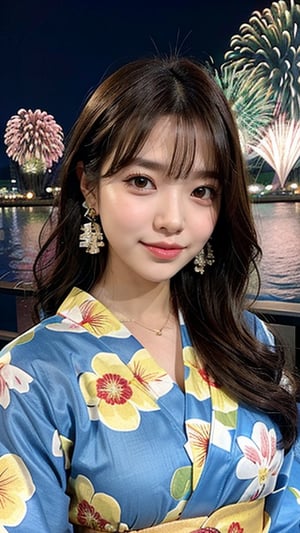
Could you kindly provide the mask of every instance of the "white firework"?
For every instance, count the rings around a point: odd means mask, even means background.
[[[260,141],[256,144],[251,146],[252,150],[265,160],[275,171],[280,181],[281,186],[283,188],[290,172],[296,164],[300,156],[300,121],[293,119],[288,119],[282,114],[277,117],[266,129]]]

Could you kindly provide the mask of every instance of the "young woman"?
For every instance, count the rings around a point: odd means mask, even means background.
[[[61,196],[52,231],[44,243],[35,264],[38,305],[43,321],[7,346],[0,355],[0,524],[2,532],[141,531],[161,532],[294,533],[300,529],[300,467],[296,452],[297,418],[296,383],[285,370],[281,351],[274,346],[272,335],[258,318],[248,311],[247,288],[260,254],[247,194],[246,175],[235,123],[227,101],[206,69],[188,58],[143,59],[124,66],[105,80],[89,98],[72,131],[61,168]]]

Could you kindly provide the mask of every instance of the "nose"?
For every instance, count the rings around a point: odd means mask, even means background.
[[[154,226],[157,231],[162,231],[168,234],[173,234],[180,233],[184,227],[184,210],[182,194],[180,194],[179,188],[170,186],[165,194],[161,194],[158,202],[154,219]]]

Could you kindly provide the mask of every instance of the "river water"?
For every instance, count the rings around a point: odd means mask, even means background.
[[[260,298],[270,300],[300,302],[300,202],[285,202],[277,203],[253,204],[253,210],[260,241],[263,251],[263,259],[260,267],[262,282]],[[40,230],[50,212],[51,207],[41,206],[32,207],[0,207],[0,280],[11,281],[28,281],[32,279],[31,269],[34,257],[38,248],[38,238]]]

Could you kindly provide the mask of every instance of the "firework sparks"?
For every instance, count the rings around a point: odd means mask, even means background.
[[[233,68],[225,71],[219,75],[216,71],[215,77],[231,107],[238,127],[241,145],[243,152],[248,158],[252,156],[248,146],[255,143],[260,134],[260,131],[270,123],[273,117],[274,107],[274,102],[271,94],[263,78],[257,79],[254,73],[250,72],[247,76]]]
[[[300,122],[293,119],[288,119],[283,115],[281,115],[275,119],[272,124],[267,127],[262,138],[258,144],[252,146],[251,148],[273,168],[278,176],[281,186],[283,188],[290,172],[295,165],[300,156]]]
[[[277,114],[286,113],[288,117],[300,118],[300,79],[299,75],[300,53],[300,5],[295,0],[290,0],[290,9],[285,1],[280,0],[272,3],[270,8],[266,8],[262,12],[254,11],[248,22],[240,26],[240,35],[235,35],[231,38],[230,49],[225,55],[225,59],[222,69],[229,69],[234,68],[248,75],[251,70],[257,79],[264,78],[271,88],[277,103]]]
[[[63,132],[61,126],[56,123],[53,116],[44,111],[38,109],[34,111],[30,110],[20,109],[17,113],[10,118],[7,123],[4,138],[4,142],[7,147],[6,153],[12,160],[17,162],[25,173],[30,172],[35,173],[39,171],[44,171],[51,168],[56,161],[62,156],[64,148],[63,139]]]

